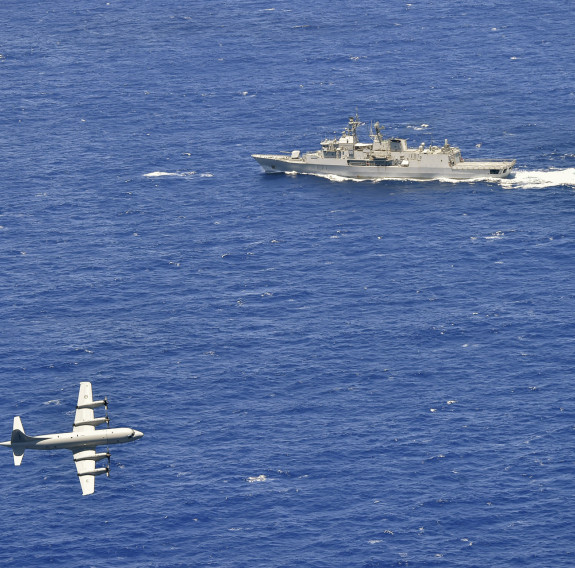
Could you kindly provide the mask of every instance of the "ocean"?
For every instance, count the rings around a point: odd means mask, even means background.
[[[574,446],[575,288],[575,5],[568,0],[507,2],[330,2],[126,0],[31,3],[4,1],[0,42],[0,260],[0,425],[8,441],[16,414],[30,435],[71,430],[80,381],[92,381],[95,396],[108,396],[111,427],[129,426],[145,432],[140,442],[112,447],[111,475],[96,478],[96,494],[83,498],[70,451],[28,452],[16,469],[9,450],[0,448],[0,565],[8,567],[125,567],[320,568],[573,566],[575,509]],[[320,140],[342,130],[356,111],[364,122],[379,121],[390,135],[409,138],[410,145],[448,140],[468,159],[517,159],[515,177],[500,181],[356,181],[300,175],[265,175],[250,154],[318,149]]]

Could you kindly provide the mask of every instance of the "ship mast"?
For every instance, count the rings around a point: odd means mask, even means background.
[[[357,128],[365,124],[360,121],[357,112],[354,118],[352,115],[349,119],[348,127],[345,129],[344,133],[353,137],[354,141],[357,141]]]
[[[381,133],[381,132],[384,128],[384,127],[380,125],[379,121],[376,121],[372,126],[370,129],[370,136],[375,143],[376,140],[381,143],[383,141],[383,137]],[[373,130],[375,130],[375,134],[374,135]]]

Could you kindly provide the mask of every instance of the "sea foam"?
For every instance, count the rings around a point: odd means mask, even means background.
[[[506,188],[513,188],[536,189],[542,188],[564,186],[575,187],[575,168],[566,168],[568,169],[546,170],[518,170],[513,177],[502,180],[502,186]]]

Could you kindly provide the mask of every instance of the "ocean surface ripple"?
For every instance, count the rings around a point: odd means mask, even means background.
[[[0,224],[3,270],[0,299],[1,439],[9,440],[13,416],[20,415],[28,435],[70,430],[80,381],[92,380],[95,395],[108,395],[111,426],[130,426],[145,432],[141,442],[112,448],[111,478],[97,477],[95,495],[82,498],[70,452],[28,452],[17,469],[8,450],[2,450],[2,567],[84,566],[98,568],[247,567],[534,566],[573,567],[575,552],[571,531],[575,521],[572,465],[575,400],[571,379],[575,365],[575,281],[573,268],[575,195],[575,62],[572,37],[573,5],[567,2],[481,3],[363,4],[334,0],[324,10],[305,2],[80,2],[57,2],[51,4],[6,2],[0,58],[2,189]],[[467,159],[516,158],[517,170],[509,180],[355,182],[302,175],[263,175],[251,153],[317,149],[321,139],[341,130],[356,109],[363,121],[380,120],[390,135],[407,137],[414,144],[448,138]]]

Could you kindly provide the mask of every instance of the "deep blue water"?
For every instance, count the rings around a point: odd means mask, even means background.
[[[573,566],[575,562],[574,396],[575,338],[575,91],[574,4],[568,0],[476,3],[441,0],[405,3],[213,1],[3,2],[0,41],[0,261],[0,427],[9,440],[13,415],[20,415],[28,434],[67,431],[72,425],[79,381],[92,380],[95,395],[109,395],[111,426],[132,426],[146,433],[142,441],[112,448],[111,478],[97,477],[95,495],[83,498],[69,452],[27,452],[19,469],[1,447],[1,566],[146,567],[202,567]],[[389,132],[416,142],[449,139],[468,158],[516,158],[516,178],[500,182],[350,182],[303,176],[265,176],[250,153],[317,149],[322,138],[342,129],[356,109],[365,121],[380,120]]]

